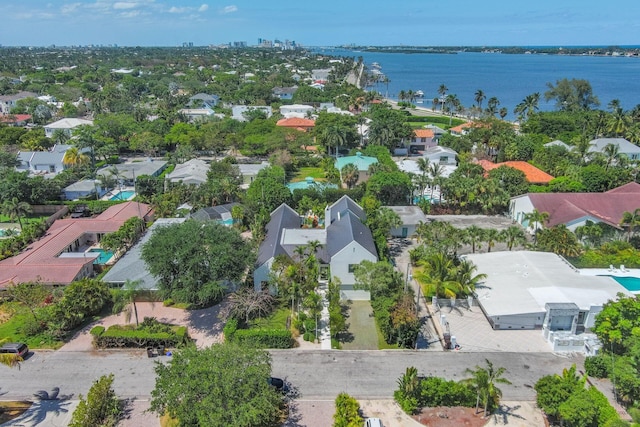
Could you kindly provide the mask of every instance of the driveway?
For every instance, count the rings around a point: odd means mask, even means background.
[[[165,307],[162,303],[140,302],[136,303],[138,314],[138,318],[140,322],[146,317],[154,317],[161,322],[179,325],[187,326],[190,337],[195,340],[197,347],[203,348],[223,341],[223,331],[224,323],[219,318],[219,314],[226,301],[212,307],[199,310],[187,310],[170,307]],[[72,339],[58,350],[62,352],[93,351],[92,338],[90,330],[99,324],[107,328],[113,325],[126,323],[124,313],[108,316],[87,326],[75,334]],[[135,322],[135,318],[131,318],[131,322]]]

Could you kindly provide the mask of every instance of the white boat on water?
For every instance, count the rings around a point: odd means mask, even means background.
[[[372,68],[375,69],[380,69],[381,67],[379,63],[375,62],[374,61],[371,65]]]
[[[419,90],[415,91],[414,95],[419,98],[425,97],[424,96],[424,92],[422,90]]]

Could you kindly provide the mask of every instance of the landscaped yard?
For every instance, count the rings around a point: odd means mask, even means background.
[[[33,336],[27,336],[23,331],[26,324],[32,321],[33,317],[28,308],[21,304],[13,302],[0,303],[0,337],[6,338],[11,342],[22,342],[27,344],[31,348],[46,348],[57,349],[65,343],[62,341],[56,340],[44,334],[40,334]]]
[[[20,220],[21,220],[23,224],[38,222],[42,220],[44,220],[49,217],[45,215],[46,216],[29,216],[21,217]],[[18,221],[16,220],[12,220],[6,215],[0,214],[0,223],[13,223]]]
[[[369,301],[353,301],[350,306],[349,313],[347,320],[348,328],[347,333],[341,334],[340,341],[344,350],[378,350],[380,341],[384,344],[384,339],[379,339],[372,308]]]
[[[311,177],[318,181],[326,181],[325,174],[324,170],[319,167],[301,167],[295,174],[291,179],[290,182],[295,182],[304,181],[306,177]]]
[[[251,320],[248,325],[250,329],[287,329],[287,319],[291,314],[291,308],[287,307],[279,307],[272,311],[267,317],[263,318],[259,318]]]

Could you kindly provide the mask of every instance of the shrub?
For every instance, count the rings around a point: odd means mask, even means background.
[[[109,427],[116,426],[122,414],[122,407],[112,387],[114,375],[104,375],[98,380],[94,382],[88,393],[86,400],[80,394],[80,401],[77,407],[72,414],[72,419],[69,425],[72,427],[97,426]]]
[[[292,347],[293,341],[291,331],[282,329],[249,329],[251,330],[240,329],[235,332],[234,339],[238,344],[244,345],[255,348],[276,348],[283,349]]]
[[[163,301],[163,306],[168,307],[175,305],[173,299],[169,298],[167,298],[167,299]]]
[[[449,381],[436,377],[426,377],[421,382],[421,393],[419,402],[421,406],[458,406],[473,407],[476,402],[476,393],[470,387],[465,384],[454,381]]]
[[[238,323],[237,319],[233,318],[232,318],[228,320],[223,329],[223,333],[226,341],[229,342],[233,342],[235,334],[238,328]]]
[[[309,332],[305,332],[303,336],[304,341],[309,341],[309,342],[314,340],[315,336],[313,333]]]
[[[136,329],[132,326],[113,325],[100,335],[94,335],[94,345],[99,348],[135,348],[158,347],[178,347],[188,344],[189,338],[186,327],[172,327],[169,331],[159,332],[153,332],[143,329]]]
[[[357,400],[345,393],[340,393],[335,400],[336,411],[333,418],[334,422],[333,427],[345,427],[360,426],[363,424],[363,420],[360,416],[360,406]]]
[[[90,332],[92,336],[99,336],[103,334],[105,330],[105,329],[103,326],[99,325],[94,327],[93,327]]]
[[[609,375],[609,371],[610,363],[606,359],[609,357],[602,355],[596,355],[598,356],[586,357],[584,364],[587,375],[597,378],[607,378]]]

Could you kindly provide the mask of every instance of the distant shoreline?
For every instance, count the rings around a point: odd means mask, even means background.
[[[633,57],[640,57],[640,46],[611,46],[607,47],[599,46],[579,46],[563,47],[559,46],[537,47],[501,47],[457,46],[445,47],[413,46],[337,46],[329,49],[344,50],[353,52],[414,54],[447,54],[470,53],[503,54],[526,54],[549,55],[586,56]]]

